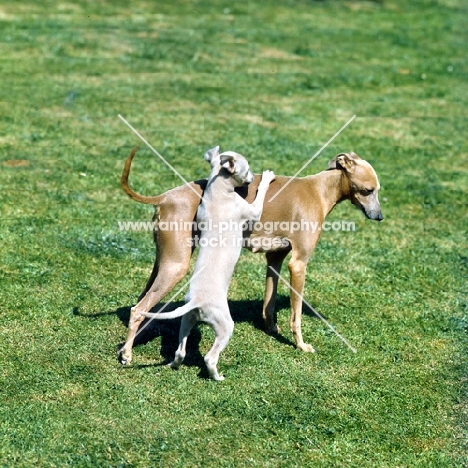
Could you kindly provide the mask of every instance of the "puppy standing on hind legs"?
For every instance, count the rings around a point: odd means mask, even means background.
[[[227,299],[228,287],[242,248],[243,232],[243,224],[248,220],[258,221],[262,214],[264,199],[270,183],[275,177],[272,171],[264,171],[255,200],[250,204],[235,192],[235,188],[252,182],[254,178],[247,161],[242,155],[232,152],[219,153],[219,146],[205,153],[205,159],[210,163],[212,168],[202,200],[197,212],[197,223],[212,228],[203,230],[200,239],[200,248],[185,305],[169,313],[151,313],[141,310],[140,315],[156,319],[170,319],[182,316],[179,338],[179,345],[174,359],[170,365],[176,370],[185,358],[187,340],[191,330],[199,320],[211,325],[215,333],[215,343],[205,357],[205,362],[210,376],[215,380],[223,380],[217,369],[217,364],[220,354],[226,347],[233,333],[234,323],[231,317]]]

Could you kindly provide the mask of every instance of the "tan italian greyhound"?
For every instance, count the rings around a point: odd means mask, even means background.
[[[292,254],[288,265],[291,285],[299,295],[294,293],[290,295],[291,305],[290,326],[297,348],[307,352],[314,352],[314,348],[303,340],[301,329],[302,297],[305,281],[306,265],[320,238],[321,229],[309,230],[292,230],[293,223],[312,223],[316,226],[321,226],[336,204],[344,200],[349,200],[363,212],[367,218],[379,221],[383,219],[378,197],[380,186],[377,175],[371,165],[353,152],[339,154],[329,162],[327,170],[317,174],[291,180],[291,177],[277,176],[269,187],[260,222],[274,229],[259,229],[244,231],[244,236],[249,241],[246,247],[255,252],[265,252],[267,261],[266,282],[263,311],[267,333],[277,333],[275,306],[278,278],[274,271],[279,272],[283,262],[288,253]],[[139,312],[150,310],[169,293],[188,271],[193,250],[190,240],[201,233],[192,229],[173,231],[155,229],[154,236],[156,247],[156,258],[152,272],[138,303],[131,311],[127,339],[120,356],[122,364],[130,364],[132,357],[132,349],[135,335],[143,319]],[[201,199],[196,194],[202,195],[206,185],[206,180],[192,182],[190,187],[183,185],[157,196],[143,196],[133,191],[127,183],[132,161],[138,148],[134,148],[126,161],[121,180],[122,188],[130,197],[138,202],[155,205],[156,211],[153,219],[156,223],[185,221],[193,222]],[[258,174],[250,185],[237,189],[239,194],[250,203],[254,200],[260,181]]]

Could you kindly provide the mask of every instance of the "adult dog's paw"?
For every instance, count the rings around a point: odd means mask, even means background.
[[[314,348],[309,344],[306,343],[302,343],[297,345],[298,349],[305,352],[314,353],[316,352]]]

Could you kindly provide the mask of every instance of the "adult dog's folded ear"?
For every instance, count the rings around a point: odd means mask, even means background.
[[[219,145],[207,151],[204,156],[204,159],[212,165],[215,164],[219,156]]]
[[[347,153],[340,153],[328,163],[328,169],[343,169],[349,172],[354,171],[355,161],[361,159],[358,155],[353,152]]]

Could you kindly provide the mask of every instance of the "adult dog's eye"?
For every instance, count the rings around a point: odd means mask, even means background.
[[[369,195],[373,193],[374,191],[374,189],[366,188],[367,189],[363,189],[362,192],[365,195]]]

